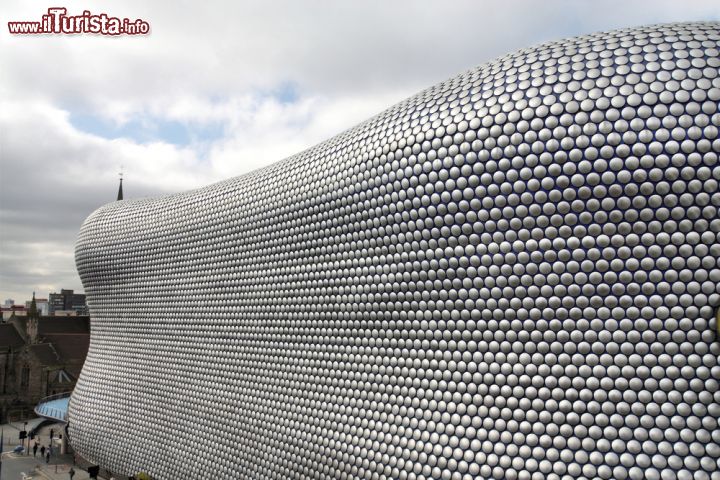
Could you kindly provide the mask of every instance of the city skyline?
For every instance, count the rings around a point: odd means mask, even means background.
[[[125,166],[125,199],[164,195],[198,187],[259,168],[314,145],[430,85],[518,48],[586,33],[662,22],[720,19],[716,2],[604,2],[600,8],[569,1],[546,1],[539,10],[533,2],[456,2],[450,6],[433,2],[396,2],[390,5],[373,2],[346,4],[319,2],[317,11],[291,2],[263,5],[243,3],[177,7],[175,3],[155,4],[137,1],[119,3],[87,2],[83,8],[119,16],[146,19],[152,27],[148,36],[114,38],[88,35],[13,36],[4,31],[0,36],[0,61],[5,72],[0,81],[0,182],[0,299],[21,297],[32,291],[82,290],[74,262],[74,244],[82,222],[93,210],[116,199],[118,171]],[[50,5],[12,1],[0,7],[4,19],[19,20],[38,18]]]

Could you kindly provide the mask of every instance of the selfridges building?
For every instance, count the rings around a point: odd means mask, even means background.
[[[166,197],[115,202],[98,209],[83,223],[75,254],[93,318],[89,356],[70,403],[70,440],[80,454],[118,473],[146,471],[159,480],[212,478],[219,479],[720,479],[720,344],[715,322],[720,300],[720,23],[690,23],[624,29],[552,42],[512,53],[431,87],[322,144],[260,170],[200,189]]]

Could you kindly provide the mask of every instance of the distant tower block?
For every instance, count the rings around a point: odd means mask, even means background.
[[[435,480],[514,479],[720,479],[720,347],[713,323],[720,303],[720,111],[720,23],[688,23],[626,29],[553,42],[515,52],[431,87],[324,143],[261,170],[197,190],[161,198],[112,202],[89,216],[78,237],[76,259],[93,320],[90,352],[70,403],[70,440],[81,455],[120,474],[145,471],[153,478]]]

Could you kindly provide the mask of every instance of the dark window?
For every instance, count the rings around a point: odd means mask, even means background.
[[[29,366],[25,366],[22,368],[21,377],[21,389],[26,390],[27,390],[29,384],[29,380],[30,372]]]

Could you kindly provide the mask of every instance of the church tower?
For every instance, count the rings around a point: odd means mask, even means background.
[[[33,292],[33,295],[29,310],[27,314],[27,325],[26,329],[28,341],[28,343],[33,344],[38,343],[38,333],[39,313],[37,308],[35,296],[35,292]]]

